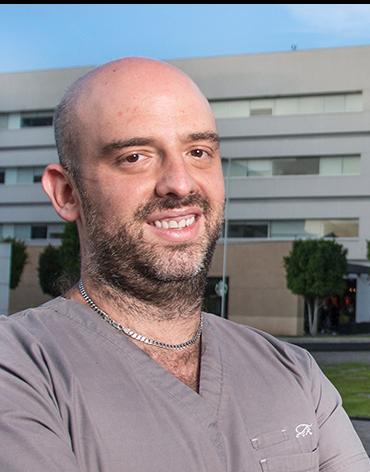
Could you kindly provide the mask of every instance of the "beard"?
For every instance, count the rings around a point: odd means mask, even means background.
[[[208,200],[198,194],[191,194],[184,198],[171,196],[153,199],[139,207],[134,214],[132,221],[124,223],[115,218],[105,216],[101,208],[92,204],[92,200],[85,193],[81,196],[86,223],[87,249],[83,262],[83,270],[95,285],[106,288],[107,294],[116,294],[127,299],[127,297],[149,303],[158,307],[185,307],[200,308],[205,287],[207,274],[219,235],[223,219],[223,207],[212,208]],[[203,234],[196,241],[177,245],[145,241],[143,228],[149,215],[156,211],[185,208],[189,206],[198,206],[202,211],[205,223]]]

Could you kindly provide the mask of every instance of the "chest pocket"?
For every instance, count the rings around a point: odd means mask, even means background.
[[[290,437],[286,429],[274,431],[262,434],[251,439],[251,443],[256,452],[259,457],[259,461],[261,468],[261,472],[319,472],[319,458],[318,449],[311,452],[312,443],[310,442],[305,444],[306,449],[302,451],[300,441],[296,438]]]
[[[308,453],[297,454],[286,456],[280,456],[269,458],[262,459],[260,462],[262,471],[265,472],[319,472],[319,458],[318,449],[312,452]]]

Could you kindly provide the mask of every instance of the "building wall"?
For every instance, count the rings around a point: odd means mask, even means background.
[[[217,119],[223,157],[232,159],[245,158],[261,159],[283,157],[328,156],[348,154],[361,156],[360,175],[326,176],[312,175],[233,178],[228,181],[229,192],[228,213],[230,219],[255,221],[266,220],[327,219],[354,218],[359,220],[359,236],[338,241],[348,248],[348,256],[351,262],[367,263],[366,241],[370,239],[370,94],[370,46],[202,58],[170,61],[191,76],[211,101],[358,93],[362,93],[362,110],[349,112],[311,113],[293,115],[255,116]],[[230,318],[276,332],[284,326],[285,334],[301,331],[300,303],[285,288],[271,241],[251,241],[242,243],[234,241],[230,248],[228,266],[230,273]],[[52,110],[72,82],[91,68],[87,67],[8,74],[0,74],[0,114],[39,110]],[[51,126],[39,128],[19,129],[0,129],[0,167],[43,166],[50,162],[57,162],[53,131]],[[9,232],[15,224],[37,223],[57,223],[61,221],[52,209],[39,184],[0,186],[0,223]],[[27,303],[38,303],[42,298],[34,285],[35,295],[31,294],[31,274],[24,286],[30,298]],[[364,304],[370,299],[370,289],[363,284],[359,301]],[[11,309],[19,309],[23,296],[11,294]],[[283,241],[274,241],[282,256],[290,243]],[[369,319],[370,315],[364,306],[359,306],[360,319]],[[219,247],[214,264],[220,274]],[[284,313],[274,314],[274,306],[284,306]],[[253,259],[258,252],[260,258]]]
[[[229,302],[228,311],[230,320],[244,324],[250,325],[276,335],[295,335],[303,333],[303,308],[301,299],[290,292],[286,287],[285,272],[283,265],[283,257],[287,256],[292,246],[291,242],[282,242],[263,241],[259,242],[239,243],[229,243],[227,249],[227,267],[226,274],[229,278]],[[223,244],[218,244],[209,275],[216,277],[222,277],[223,253]]]
[[[228,244],[227,252],[227,275],[229,279],[229,302],[228,311],[230,320],[244,324],[250,325],[277,335],[292,335],[303,334],[303,317],[300,298],[294,295],[286,288],[285,273],[283,266],[283,257],[287,255],[291,248],[291,242],[266,242]],[[10,290],[10,301],[9,314],[42,304],[51,298],[47,295],[43,294],[39,285],[37,270],[39,254],[45,247],[27,247],[29,260],[24,269],[19,286],[14,290]],[[209,275],[222,278],[223,244],[219,244],[216,249]],[[280,311],[275,311],[278,306]]]

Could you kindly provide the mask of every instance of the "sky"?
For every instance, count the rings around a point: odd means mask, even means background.
[[[98,65],[123,56],[143,56],[166,60],[209,56],[287,51],[293,47],[300,50],[370,44],[370,5],[364,4],[203,4],[83,4],[30,4],[1,4],[0,9],[0,72],[12,72],[69,67]]]

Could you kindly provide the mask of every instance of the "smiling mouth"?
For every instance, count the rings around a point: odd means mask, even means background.
[[[155,226],[156,228],[161,229],[181,229],[186,228],[190,226],[197,220],[197,216],[195,215],[186,215],[188,216],[173,218],[169,218],[159,219],[152,222],[151,224]]]

